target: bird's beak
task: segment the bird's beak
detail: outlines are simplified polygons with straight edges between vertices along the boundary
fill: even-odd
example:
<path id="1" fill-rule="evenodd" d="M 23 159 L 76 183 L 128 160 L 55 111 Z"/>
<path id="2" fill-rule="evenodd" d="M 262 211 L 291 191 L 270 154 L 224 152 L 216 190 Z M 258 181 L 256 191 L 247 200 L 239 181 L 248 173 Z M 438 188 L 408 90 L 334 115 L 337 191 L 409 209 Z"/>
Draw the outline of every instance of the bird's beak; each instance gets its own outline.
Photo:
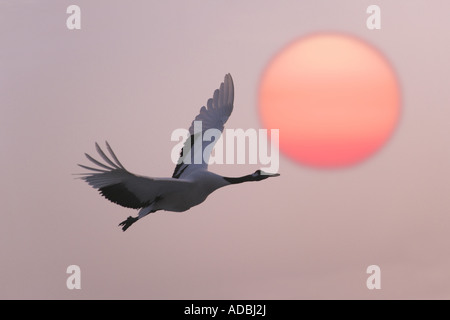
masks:
<path id="1" fill-rule="evenodd" d="M 271 177 L 276 177 L 281 175 L 278 173 L 270 173 L 262 171 L 261 170 L 261 174 L 264 175 Z"/>

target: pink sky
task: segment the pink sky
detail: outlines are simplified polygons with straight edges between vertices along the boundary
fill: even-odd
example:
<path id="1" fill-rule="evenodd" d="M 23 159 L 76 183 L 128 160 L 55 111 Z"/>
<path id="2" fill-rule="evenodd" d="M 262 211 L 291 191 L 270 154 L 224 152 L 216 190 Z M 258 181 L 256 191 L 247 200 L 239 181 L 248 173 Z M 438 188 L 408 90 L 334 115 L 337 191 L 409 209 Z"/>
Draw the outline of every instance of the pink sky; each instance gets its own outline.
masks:
<path id="1" fill-rule="evenodd" d="M 0 238 L 0 298 L 119 299 L 331 299 L 450 298 L 450 258 L 448 254 L 450 214 L 450 141 L 448 80 L 450 68 L 448 1 L 377 1 L 382 13 L 382 30 L 367 30 L 365 22 L 370 1 L 163 1 L 136 0 L 132 6 L 125 1 L 76 1 L 82 11 L 82 30 L 68 31 L 65 24 L 68 1 L 14 1 L 0 1 L 0 124 L 2 219 Z M 94 142 L 108 140 L 125 167 L 134 173 L 152 176 L 170 176 L 174 169 L 169 155 L 175 143 L 169 140 L 174 129 L 187 127 L 228 71 L 235 83 L 235 107 L 226 128 L 262 128 L 257 109 L 257 90 L 264 67 L 278 50 L 297 37 L 321 30 L 348 32 L 364 39 L 384 52 L 397 71 L 402 92 L 402 112 L 400 122 L 389 142 L 371 158 L 356 166 L 342 170 L 319 170 L 301 166 L 282 156 L 279 178 L 229 187 L 215 192 L 203 204 L 184 213 L 155 213 L 123 232 L 116 225 L 134 212 L 106 201 L 82 181 L 74 179 L 72 173 L 81 172 L 76 163 L 86 163 L 83 153 L 95 154 Z M 255 171 L 259 165 L 213 165 L 211 171 L 235 177 Z M 373 263 L 381 267 L 382 290 L 369 291 L 366 287 L 366 268 Z M 73 264 L 81 266 L 81 290 L 66 289 L 66 268 Z"/>

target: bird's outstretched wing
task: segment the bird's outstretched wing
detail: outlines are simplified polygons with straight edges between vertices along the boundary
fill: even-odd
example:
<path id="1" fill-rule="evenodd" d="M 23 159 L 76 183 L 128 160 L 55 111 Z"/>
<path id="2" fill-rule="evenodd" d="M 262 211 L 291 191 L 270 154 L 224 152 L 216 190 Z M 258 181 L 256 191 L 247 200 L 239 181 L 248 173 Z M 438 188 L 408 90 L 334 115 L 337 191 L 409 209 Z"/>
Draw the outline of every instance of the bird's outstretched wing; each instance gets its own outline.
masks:
<path id="1" fill-rule="evenodd" d="M 216 128 L 216 132 L 221 134 L 227 121 L 233 110 L 234 94 L 234 87 L 232 78 L 230 74 L 226 74 L 224 79 L 219 88 L 215 90 L 212 98 L 208 99 L 206 107 L 204 106 L 201 108 L 199 113 L 192 122 L 189 131 L 190 136 L 186 141 L 181 152 L 179 160 L 172 176 L 174 178 L 182 178 L 187 176 L 194 171 L 200 169 L 207 169 L 210 153 L 219 136 L 217 135 L 210 141 L 202 141 L 205 131 Z M 198 133 L 199 123 L 201 120 L 201 129 Z M 209 152 L 204 152 L 207 147 Z M 195 151 L 201 151 L 200 155 Z"/>
<path id="2" fill-rule="evenodd" d="M 101 163 L 89 155 L 85 154 L 87 158 L 97 166 L 97 168 L 81 165 L 79 166 L 92 172 L 87 173 L 83 173 L 81 178 L 94 188 L 99 190 L 100 194 L 109 200 L 124 207 L 138 209 L 149 205 L 158 198 L 169 192 L 176 192 L 184 190 L 190 186 L 190 182 L 172 178 L 153 178 L 136 175 L 127 171 L 118 159 L 107 142 L 106 143 L 107 149 L 111 157 L 108 157 L 96 142 L 96 150 L 105 163 Z"/>

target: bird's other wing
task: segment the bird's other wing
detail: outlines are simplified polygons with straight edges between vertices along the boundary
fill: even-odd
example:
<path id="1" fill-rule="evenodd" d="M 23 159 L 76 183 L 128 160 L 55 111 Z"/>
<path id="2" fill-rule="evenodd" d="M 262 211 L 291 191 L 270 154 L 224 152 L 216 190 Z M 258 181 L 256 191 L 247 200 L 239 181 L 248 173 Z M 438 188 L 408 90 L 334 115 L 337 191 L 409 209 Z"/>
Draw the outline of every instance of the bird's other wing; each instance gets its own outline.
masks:
<path id="1" fill-rule="evenodd" d="M 224 126 L 233 110 L 234 94 L 234 86 L 232 78 L 230 74 L 226 74 L 224 79 L 219 88 L 215 90 L 212 98 L 208 99 L 206 107 L 204 106 L 201 108 L 199 113 L 192 122 L 189 131 L 190 136 L 186 141 L 181 152 L 179 160 L 172 176 L 174 178 L 181 178 L 187 176 L 195 170 L 203 169 L 207 169 L 210 155 L 214 145 L 217 141 L 223 131 Z M 216 129 L 218 134 L 211 138 L 212 141 L 203 141 L 202 137 L 208 129 Z M 201 120 L 201 130 L 199 130 L 199 123 Z M 204 152 L 207 147 L 209 152 Z M 196 150 L 201 151 L 200 155 Z"/>
<path id="2" fill-rule="evenodd" d="M 87 158 L 97 166 L 95 168 L 78 164 L 79 166 L 91 172 L 80 174 L 82 179 L 94 188 L 99 190 L 100 194 L 109 200 L 124 207 L 137 209 L 148 206 L 159 197 L 163 197 L 167 193 L 182 191 L 190 187 L 190 182 L 172 178 L 153 178 L 136 175 L 127 171 L 119 161 L 107 141 L 106 145 L 111 157 L 108 157 L 96 142 L 96 148 L 98 153 L 105 163 L 98 161 L 89 155 L 85 154 Z"/>

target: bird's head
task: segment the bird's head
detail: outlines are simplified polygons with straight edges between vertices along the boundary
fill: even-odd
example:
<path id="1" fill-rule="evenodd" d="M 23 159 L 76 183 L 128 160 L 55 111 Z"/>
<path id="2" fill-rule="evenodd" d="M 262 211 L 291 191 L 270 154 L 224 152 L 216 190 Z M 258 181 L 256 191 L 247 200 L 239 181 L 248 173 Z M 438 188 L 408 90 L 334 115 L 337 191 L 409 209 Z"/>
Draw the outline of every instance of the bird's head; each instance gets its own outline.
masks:
<path id="1" fill-rule="evenodd" d="M 254 181 L 258 181 L 266 179 L 270 177 L 276 177 L 281 175 L 278 173 L 268 173 L 261 170 L 256 170 L 252 175 Z"/>

